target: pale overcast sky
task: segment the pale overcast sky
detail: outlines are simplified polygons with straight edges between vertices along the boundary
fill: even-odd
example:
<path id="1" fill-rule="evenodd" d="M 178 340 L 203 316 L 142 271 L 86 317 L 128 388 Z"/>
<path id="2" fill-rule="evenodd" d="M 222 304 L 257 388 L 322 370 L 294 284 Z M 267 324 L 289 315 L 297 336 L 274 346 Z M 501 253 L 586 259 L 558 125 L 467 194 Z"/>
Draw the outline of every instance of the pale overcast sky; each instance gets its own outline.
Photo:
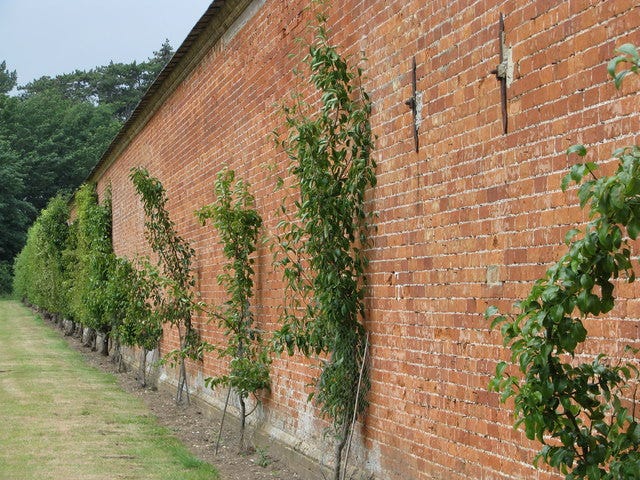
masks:
<path id="1" fill-rule="evenodd" d="M 160 48 L 165 39 L 169 40 L 175 51 L 210 4 L 212 0 L 0 0 L 0 61 L 6 60 L 8 70 L 17 70 L 19 86 L 45 75 L 51 76 L 72 72 L 77 69 L 84 70 L 114 62 L 144 61 Z"/>

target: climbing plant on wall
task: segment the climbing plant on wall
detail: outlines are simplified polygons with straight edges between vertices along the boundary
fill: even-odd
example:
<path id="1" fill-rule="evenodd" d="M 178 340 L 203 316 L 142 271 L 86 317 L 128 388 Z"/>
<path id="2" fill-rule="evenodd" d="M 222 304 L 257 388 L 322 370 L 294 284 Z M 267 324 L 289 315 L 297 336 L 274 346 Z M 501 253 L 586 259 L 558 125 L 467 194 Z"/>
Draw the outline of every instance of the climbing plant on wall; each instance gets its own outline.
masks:
<path id="1" fill-rule="evenodd" d="M 187 403 L 189 398 L 185 359 L 201 360 L 206 344 L 202 342 L 192 323 L 193 313 L 202 309 L 202 304 L 196 300 L 194 291 L 195 283 L 191 268 L 194 251 L 184 239 L 179 236 L 166 208 L 167 196 L 162 183 L 143 168 L 133 168 L 130 176 L 141 199 L 146 217 L 145 224 L 145 236 L 152 250 L 158 257 L 158 275 L 156 280 L 160 286 L 161 294 L 153 298 L 154 303 L 153 308 L 158 316 L 177 329 L 180 347 L 164 356 L 166 360 L 179 365 L 179 376 L 176 402 L 181 403 L 185 391 Z"/>
<path id="2" fill-rule="evenodd" d="M 281 318 L 282 326 L 275 334 L 275 344 L 278 351 L 286 350 L 291 354 L 297 350 L 308 356 L 315 355 L 321 360 L 322 368 L 312 395 L 324 415 L 331 419 L 337 440 L 336 444 L 334 478 L 339 479 L 344 449 L 353 418 L 364 412 L 368 380 L 363 376 L 367 335 L 364 324 L 365 273 L 367 265 L 366 249 L 371 245 L 368 235 L 370 215 L 365 206 L 365 193 L 376 181 L 372 156 L 373 142 L 370 123 L 371 103 L 362 85 L 362 70 L 354 67 L 329 43 L 325 17 L 319 14 L 314 38 L 303 61 L 309 72 L 301 72 L 301 85 L 310 84 L 317 94 L 309 103 L 304 103 L 302 91 L 293 95 L 293 102 L 283 108 L 287 132 L 277 136 L 277 142 L 291 160 L 287 172 L 293 180 L 290 199 L 285 199 L 279 211 L 283 216 L 276 235 L 276 265 L 282 269 L 286 283 L 285 304 Z"/>
<path id="3" fill-rule="evenodd" d="M 235 171 L 226 169 L 218 174 L 215 184 L 216 201 L 198 210 L 196 214 L 203 225 L 210 219 L 218 232 L 223 246 L 223 253 L 228 262 L 224 267 L 224 272 L 218 276 L 218 283 L 225 287 L 228 299 L 222 307 L 213 314 L 225 332 L 228 342 L 226 346 L 217 349 L 219 355 L 230 359 L 228 374 L 206 379 L 205 383 L 212 388 L 222 384 L 236 391 L 239 399 L 241 423 L 240 448 L 245 449 L 244 438 L 245 420 L 247 416 L 246 399 L 251 394 L 255 395 L 258 390 L 270 388 L 269 369 L 270 361 L 267 347 L 263 341 L 261 332 L 255 328 L 250 302 L 253 295 L 254 260 L 251 255 L 256 251 L 262 219 L 254 207 L 254 199 L 248 190 L 248 184 L 239 179 L 234 185 Z"/>
<path id="4" fill-rule="evenodd" d="M 583 231 L 570 230 L 565 238 L 569 250 L 534 285 L 528 297 L 516 305 L 521 312 L 515 316 L 501 315 L 492 306 L 486 315 L 494 318 L 492 326 L 500 326 L 505 345 L 510 345 L 512 361 L 520 370 L 520 375 L 512 375 L 508 362 L 500 362 L 489 388 L 502 393 L 502 401 L 514 398 L 516 426 L 522 425 L 528 438 L 544 445 L 537 458 L 566 474 L 566 479 L 611 480 L 640 478 L 640 427 L 636 411 L 638 376 L 637 360 L 611 358 L 603 354 L 596 355 L 589 363 L 579 363 L 575 356 L 589 335 L 584 325 L 584 318 L 610 312 L 614 307 L 615 284 L 625 278 L 629 283 L 635 280 L 632 252 L 640 232 L 640 146 L 618 148 L 613 155 L 617 162 L 617 170 L 610 176 L 596 176 L 597 164 L 590 162 L 574 165 L 562 184 L 563 191 L 572 181 L 579 185 L 578 194 L 581 207 L 589 209 L 590 220 Z M 640 69 L 640 57 L 634 45 L 626 44 L 618 49 L 619 55 L 609 63 L 609 70 L 617 88 L 626 76 Z M 588 151 L 581 144 L 570 148 L 568 153 L 584 157 Z"/>

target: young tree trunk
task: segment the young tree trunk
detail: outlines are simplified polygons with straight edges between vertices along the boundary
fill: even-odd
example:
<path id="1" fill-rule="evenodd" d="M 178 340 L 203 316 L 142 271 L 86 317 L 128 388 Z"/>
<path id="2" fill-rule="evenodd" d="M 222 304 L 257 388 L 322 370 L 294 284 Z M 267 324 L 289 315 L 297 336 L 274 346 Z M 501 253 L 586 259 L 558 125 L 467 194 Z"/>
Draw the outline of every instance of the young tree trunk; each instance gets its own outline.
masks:
<path id="1" fill-rule="evenodd" d="M 180 362 L 179 377 L 178 384 L 178 388 L 176 394 L 176 404 L 178 405 L 185 401 L 186 405 L 189 405 L 190 401 L 189 394 L 189 390 L 187 380 L 186 365 L 184 357 Z M 185 392 L 185 396 L 183 399 L 183 390 Z"/>
<path id="2" fill-rule="evenodd" d="M 343 451 L 348 437 L 349 427 L 349 422 L 345 421 L 341 427 L 341 430 L 337 439 L 338 442 L 335 447 L 334 454 L 334 459 L 335 463 L 334 465 L 333 480 L 341 480 L 342 456 Z"/>
<path id="3" fill-rule="evenodd" d="M 146 357 L 147 353 L 146 349 L 142 348 L 141 351 L 141 355 L 139 373 L 139 380 L 142 387 L 145 388 L 146 386 Z"/>
<path id="4" fill-rule="evenodd" d="M 117 338 L 112 338 L 113 350 L 113 354 L 112 361 L 117 365 L 117 369 L 118 373 L 126 372 L 126 367 L 124 361 L 122 353 L 121 344 Z"/>
<path id="5" fill-rule="evenodd" d="M 108 333 L 104 333 L 100 352 L 102 356 L 108 356 L 109 354 L 109 337 Z"/>
<path id="6" fill-rule="evenodd" d="M 121 359 L 120 342 L 116 339 L 118 338 L 111 338 L 112 346 L 112 361 L 113 363 L 118 365 L 119 368 L 120 357 Z"/>
<path id="7" fill-rule="evenodd" d="M 83 332 L 83 336 L 82 338 L 83 342 L 83 346 L 88 347 L 92 345 L 93 341 L 93 337 L 94 333 L 92 329 L 87 327 L 86 328 L 82 328 Z"/>
<path id="8" fill-rule="evenodd" d="M 71 336 L 73 333 L 74 328 L 74 324 L 71 320 L 65 319 L 62 322 L 63 331 L 65 336 Z"/>
<path id="9" fill-rule="evenodd" d="M 242 395 L 239 395 L 240 409 L 240 416 L 241 424 L 240 429 L 239 448 L 241 452 L 244 452 L 246 449 L 245 441 L 244 440 L 246 423 L 246 405 L 245 398 L 242 397 Z"/>
<path id="10" fill-rule="evenodd" d="M 244 442 L 244 438 L 246 422 L 246 407 L 245 398 L 238 392 L 239 401 L 241 410 L 240 415 L 241 424 L 240 429 L 240 434 L 239 445 L 240 451 L 244 451 L 245 447 Z M 243 359 L 245 354 L 244 343 L 242 338 L 240 338 L 238 343 L 237 358 Z M 242 309 L 241 314 L 242 322 L 246 324 L 248 316 L 247 314 L 248 310 L 248 302 L 245 302 Z"/>

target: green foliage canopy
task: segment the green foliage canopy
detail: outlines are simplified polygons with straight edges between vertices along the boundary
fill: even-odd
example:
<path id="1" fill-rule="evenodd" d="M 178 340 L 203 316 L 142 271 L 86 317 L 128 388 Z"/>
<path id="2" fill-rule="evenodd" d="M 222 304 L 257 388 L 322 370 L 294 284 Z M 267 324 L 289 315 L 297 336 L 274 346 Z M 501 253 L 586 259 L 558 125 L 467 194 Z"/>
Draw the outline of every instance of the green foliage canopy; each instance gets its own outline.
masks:
<path id="1" fill-rule="evenodd" d="M 8 96 L 18 80 L 16 72 L 9 71 L 4 61 L 0 63 L 0 219 L 4 228 L 0 231 L 0 294 L 10 290 L 10 277 L 13 260 L 24 244 L 28 227 L 53 196 L 60 192 L 72 193 L 85 180 L 119 129 L 123 121 L 129 116 L 146 90 L 174 52 L 166 41 L 160 49 L 146 62 L 126 64 L 114 63 L 87 71 L 78 71 L 53 78 L 43 77 L 19 88 L 20 96 Z"/>
<path id="2" fill-rule="evenodd" d="M 160 295 L 157 270 L 147 262 L 141 261 L 137 264 L 125 258 L 116 258 L 113 264 L 107 282 L 105 295 L 107 299 L 106 312 L 111 319 L 111 325 L 118 340 L 124 345 L 140 347 L 147 351 L 151 351 L 157 347 L 162 334 L 162 319 L 158 313 L 153 307 L 159 300 Z"/>
<path id="3" fill-rule="evenodd" d="M 18 88 L 24 98 L 29 98 L 43 94 L 55 95 L 75 103 L 86 103 L 96 106 L 107 107 L 114 119 L 122 123 L 129 117 L 148 88 L 173 55 L 173 50 L 167 39 L 158 51 L 153 52 L 153 56 L 146 61 L 129 63 L 113 62 L 87 71 L 77 70 L 71 73 L 59 75 L 53 78 L 44 76 Z"/>
<path id="4" fill-rule="evenodd" d="M 3 60 L 0 64 L 0 95 L 4 95 L 10 92 L 16 86 L 17 82 L 17 73 L 15 70 L 10 72 L 7 68 L 6 61 Z"/>

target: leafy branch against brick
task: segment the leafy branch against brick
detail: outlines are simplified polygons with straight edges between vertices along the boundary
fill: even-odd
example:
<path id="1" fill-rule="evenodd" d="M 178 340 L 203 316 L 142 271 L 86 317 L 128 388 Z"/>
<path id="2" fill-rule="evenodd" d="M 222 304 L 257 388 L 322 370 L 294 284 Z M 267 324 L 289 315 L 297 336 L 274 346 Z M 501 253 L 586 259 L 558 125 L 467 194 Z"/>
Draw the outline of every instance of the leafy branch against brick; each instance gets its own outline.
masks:
<path id="1" fill-rule="evenodd" d="M 254 207 L 254 198 L 249 192 L 249 185 L 241 180 L 235 181 L 235 174 L 233 170 L 224 169 L 217 176 L 214 189 L 216 196 L 215 202 L 196 211 L 196 215 L 203 225 L 210 219 L 220 236 L 224 256 L 227 260 L 223 273 L 218 276 L 218 283 L 226 288 L 227 301 L 218 309 L 213 312 L 213 316 L 224 331 L 227 338 L 227 345 L 216 349 L 222 358 L 229 358 L 229 370 L 227 374 L 205 379 L 205 384 L 212 388 L 221 385 L 231 388 L 237 393 L 240 403 L 241 425 L 240 448 L 245 449 L 244 438 L 245 420 L 248 415 L 246 411 L 246 399 L 250 394 L 255 396 L 256 392 L 270 387 L 269 367 L 271 362 L 268 347 L 263 340 L 261 332 L 255 327 L 253 314 L 250 303 L 253 293 L 254 259 L 251 255 L 256 251 L 263 220 Z"/>
<path id="2" fill-rule="evenodd" d="M 638 375 L 637 359 L 612 358 L 599 353 L 588 363 L 578 363 L 576 355 L 589 336 L 583 321 L 589 316 L 597 316 L 611 311 L 615 305 L 614 293 L 616 281 L 635 281 L 633 248 L 640 233 L 640 147 L 630 146 L 615 150 L 613 156 L 617 161 L 617 170 L 610 176 L 596 176 L 597 165 L 593 162 L 575 164 L 562 182 L 563 191 L 576 182 L 580 207 L 588 209 L 590 219 L 583 231 L 571 230 L 566 235 L 567 251 L 534 285 L 527 298 L 517 303 L 518 315 L 502 315 L 494 306 L 487 309 L 486 316 L 493 319 L 492 328 L 499 327 L 505 344 L 511 348 L 511 361 L 520 372 L 514 375 L 508 362 L 500 362 L 488 387 L 501 394 L 502 401 L 514 398 L 516 426 L 523 426 L 527 437 L 543 444 L 536 458 L 561 471 L 568 479 L 608 480 L 637 478 L 640 471 L 640 427 L 636 410 Z M 638 72 L 640 58 L 635 47 L 627 44 L 618 49 L 618 55 L 608 65 L 609 72 L 617 88 L 628 74 Z M 568 148 L 568 154 L 587 155 L 587 150 L 582 144 Z M 632 357 L 635 351 L 627 348 L 627 357 Z"/>
<path id="3" fill-rule="evenodd" d="M 164 360 L 174 364 L 179 364 L 179 376 L 176 403 L 182 402 L 182 391 L 186 392 L 188 402 L 189 396 L 185 359 L 201 360 L 205 350 L 209 347 L 200 338 L 192 323 L 193 315 L 205 307 L 195 296 L 195 279 L 192 273 L 192 261 L 195 253 L 187 241 L 179 235 L 166 207 L 168 199 L 165 189 L 160 180 L 150 175 L 146 169 L 140 167 L 132 169 L 130 177 L 142 201 L 145 214 L 145 235 L 152 250 L 158 258 L 157 270 L 159 274 L 156 279 L 160 287 L 160 294 L 152 298 L 154 311 L 164 321 L 177 329 L 180 343 L 179 348 L 166 354 Z"/>

